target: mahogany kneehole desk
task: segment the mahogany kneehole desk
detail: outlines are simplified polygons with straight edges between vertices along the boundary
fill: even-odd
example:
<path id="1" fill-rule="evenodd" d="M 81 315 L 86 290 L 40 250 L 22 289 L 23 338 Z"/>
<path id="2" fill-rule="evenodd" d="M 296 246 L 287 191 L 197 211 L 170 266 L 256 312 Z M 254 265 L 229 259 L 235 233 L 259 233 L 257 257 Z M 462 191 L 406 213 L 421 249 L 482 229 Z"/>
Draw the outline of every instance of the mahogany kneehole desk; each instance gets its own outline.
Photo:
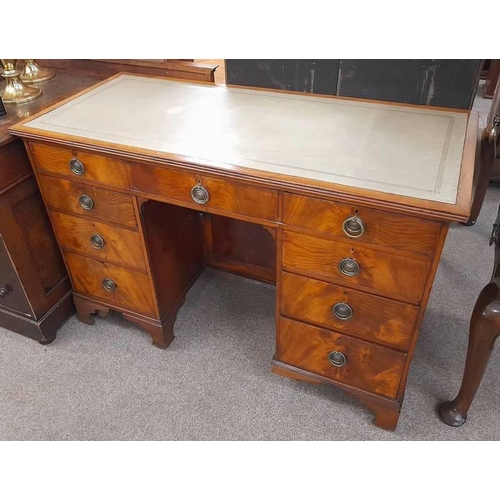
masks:
<path id="1" fill-rule="evenodd" d="M 300 380 L 338 385 L 359 399 L 376 414 L 375 425 L 394 430 L 398 420 L 412 354 L 450 222 L 468 220 L 477 134 L 477 118 L 461 111 L 211 85 L 121 74 L 13 127 L 10 131 L 24 140 L 72 282 L 79 319 L 92 324 L 94 314 L 104 315 L 114 309 L 149 332 L 156 346 L 166 348 L 172 341 L 175 318 L 188 290 L 207 264 L 277 285 L 276 350 L 272 363 L 273 372 Z"/>

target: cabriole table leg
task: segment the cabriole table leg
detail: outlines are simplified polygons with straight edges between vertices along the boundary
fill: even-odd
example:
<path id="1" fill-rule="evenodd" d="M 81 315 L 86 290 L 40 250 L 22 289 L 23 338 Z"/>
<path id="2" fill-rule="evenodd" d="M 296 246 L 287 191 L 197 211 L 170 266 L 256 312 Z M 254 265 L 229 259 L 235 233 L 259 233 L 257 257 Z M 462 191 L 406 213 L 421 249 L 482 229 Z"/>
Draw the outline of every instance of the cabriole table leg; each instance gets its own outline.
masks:
<path id="1" fill-rule="evenodd" d="M 445 402 L 439 406 L 438 411 L 441 418 L 448 425 L 457 427 L 463 425 L 467 418 L 467 413 L 474 398 L 483 376 L 496 340 L 500 333 L 500 290 L 496 283 L 491 282 L 482 290 L 477 301 L 471 318 L 468 349 L 463 379 L 459 392 L 456 398 L 451 401 Z"/>

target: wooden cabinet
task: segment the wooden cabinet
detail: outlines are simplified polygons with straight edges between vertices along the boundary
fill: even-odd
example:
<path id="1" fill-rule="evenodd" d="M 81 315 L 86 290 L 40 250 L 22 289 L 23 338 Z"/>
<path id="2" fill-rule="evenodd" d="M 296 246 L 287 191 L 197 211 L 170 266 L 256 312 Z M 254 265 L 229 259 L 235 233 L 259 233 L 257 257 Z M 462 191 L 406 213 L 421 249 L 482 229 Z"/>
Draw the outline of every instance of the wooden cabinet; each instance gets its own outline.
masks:
<path id="1" fill-rule="evenodd" d="M 71 295 L 71 287 L 47 213 L 31 170 L 28 157 L 21 140 L 13 140 L 0 147 L 0 243 L 0 326 L 24 335 L 45 344 L 54 340 L 58 328 L 74 311 Z"/>
<path id="2" fill-rule="evenodd" d="M 95 112 L 92 137 L 65 127 L 58 129 L 57 120 L 45 131 L 50 113 L 13 128 L 13 132 L 24 138 L 32 156 L 34 170 L 71 278 L 79 319 L 92 324 L 95 313 L 103 315 L 114 309 L 149 332 L 155 345 L 165 348 L 173 341 L 176 315 L 188 291 L 205 266 L 213 266 L 276 284 L 276 350 L 272 363 L 273 372 L 296 379 L 336 385 L 351 393 L 376 413 L 376 425 L 393 430 L 398 421 L 410 363 L 450 221 L 468 220 L 477 123 L 466 114 L 443 110 L 421 111 L 410 108 L 308 97 L 253 91 L 236 91 L 158 81 L 163 87 L 159 98 L 165 98 L 124 128 L 119 120 L 113 122 L 114 143 L 106 142 L 111 122 L 97 118 L 102 109 L 92 104 L 92 97 L 85 99 L 86 113 Z M 351 158 L 359 152 L 344 147 L 352 127 L 357 144 L 357 129 L 370 112 L 379 130 L 390 121 L 379 166 L 370 165 L 372 174 L 363 171 L 353 187 L 330 164 L 353 166 L 349 182 L 364 163 Z M 392 135 L 401 125 L 402 112 L 436 129 L 425 155 L 421 168 L 434 165 L 432 182 L 410 162 L 426 142 L 412 134 L 398 136 L 402 142 L 389 151 Z M 302 119 L 323 124 L 330 115 L 332 126 L 352 111 L 352 120 L 341 130 L 345 137 L 340 145 L 329 131 L 325 145 L 317 138 L 318 154 L 300 156 L 311 144 L 294 131 Z M 126 83 L 126 98 L 136 85 L 141 96 L 151 80 L 125 77 L 100 87 L 118 107 L 117 88 Z M 408 176 L 393 168 L 395 178 L 387 175 L 385 160 L 404 151 Z M 78 127 L 78 99 L 58 109 L 56 114 Z M 253 126 L 257 107 L 268 110 L 261 126 Z M 284 131 L 277 143 L 264 126 Z M 167 125 L 158 109 L 169 111 Z M 215 125 L 208 130 L 202 127 L 213 118 Z M 377 179 L 366 181 L 376 171 Z M 379 138 L 373 148 L 381 148 Z M 227 115 L 218 116 L 227 107 Z"/>

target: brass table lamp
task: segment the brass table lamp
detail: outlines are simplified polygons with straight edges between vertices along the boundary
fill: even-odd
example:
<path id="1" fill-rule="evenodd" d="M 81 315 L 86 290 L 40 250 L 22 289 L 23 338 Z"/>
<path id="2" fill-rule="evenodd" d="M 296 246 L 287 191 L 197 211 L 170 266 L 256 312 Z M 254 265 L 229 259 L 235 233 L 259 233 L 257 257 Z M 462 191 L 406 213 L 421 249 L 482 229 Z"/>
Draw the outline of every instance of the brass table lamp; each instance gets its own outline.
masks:
<path id="1" fill-rule="evenodd" d="M 53 69 L 43 68 L 39 66 L 35 59 L 25 59 L 25 63 L 24 70 L 20 77 L 23 82 L 30 83 L 39 83 L 50 79 L 55 76 L 55 72 Z"/>
<path id="2" fill-rule="evenodd" d="M 17 60 L 0 59 L 2 72 L 0 75 L 6 79 L 6 85 L 5 89 L 1 95 L 4 103 L 20 104 L 31 101 L 37 98 L 42 94 L 42 90 L 38 88 L 27 86 L 19 77 L 21 71 L 16 69 Z"/>

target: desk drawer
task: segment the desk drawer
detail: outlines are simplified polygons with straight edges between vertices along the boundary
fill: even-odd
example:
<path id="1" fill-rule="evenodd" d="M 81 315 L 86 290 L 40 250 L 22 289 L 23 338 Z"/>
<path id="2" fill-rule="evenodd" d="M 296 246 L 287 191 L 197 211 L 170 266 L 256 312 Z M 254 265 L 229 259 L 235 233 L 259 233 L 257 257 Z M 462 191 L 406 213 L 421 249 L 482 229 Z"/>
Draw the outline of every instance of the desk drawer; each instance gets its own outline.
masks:
<path id="1" fill-rule="evenodd" d="M 361 287 L 376 293 L 411 302 L 418 302 L 422 297 L 430 267 L 430 262 L 417 256 L 412 257 L 369 248 L 353 242 L 342 242 L 293 232 L 285 231 L 283 238 L 283 268 L 290 271 L 334 281 L 355 288 Z"/>
<path id="2" fill-rule="evenodd" d="M 222 211 L 272 221 L 277 220 L 277 191 L 268 189 L 251 186 L 246 184 L 198 175 L 192 173 L 152 167 L 140 166 L 133 166 L 131 172 L 131 181 L 133 188 L 143 192 L 154 194 L 168 199 L 177 200 L 195 207 L 202 211 Z M 195 203 L 190 191 L 198 185 L 208 193 L 208 201 L 201 203 Z"/>
<path id="3" fill-rule="evenodd" d="M 139 269 L 146 270 L 143 246 L 140 234 L 136 231 L 65 214 L 57 211 L 51 211 L 51 217 L 61 246 L 65 249 L 87 254 L 93 258 Z"/>
<path id="4" fill-rule="evenodd" d="M 35 166 L 39 169 L 63 175 L 70 176 L 76 180 L 84 181 L 87 180 L 95 181 L 112 186 L 125 188 L 129 188 L 129 169 L 128 162 L 103 156 L 70 149 L 51 146 L 40 143 L 30 143 L 30 149 Z"/>
<path id="5" fill-rule="evenodd" d="M 281 314 L 364 339 L 404 351 L 408 349 L 419 309 L 418 307 L 392 300 L 285 272 L 282 276 L 281 287 Z"/>
<path id="6" fill-rule="evenodd" d="M 154 295 L 148 275 L 137 271 L 133 271 L 120 267 L 68 252 L 64 254 L 72 278 L 75 291 L 82 294 L 97 297 L 107 302 L 118 305 L 126 309 L 137 311 L 149 315 L 157 315 L 156 311 Z M 103 280 L 112 280 L 115 289 L 105 289 Z"/>
<path id="7" fill-rule="evenodd" d="M 399 384 L 406 358 L 406 354 L 400 353 L 390 349 L 311 326 L 281 317 L 278 338 L 278 359 L 283 362 L 344 384 L 392 398 L 396 397 Z"/>
<path id="8" fill-rule="evenodd" d="M 108 222 L 136 228 L 136 221 L 133 204 L 132 197 L 124 194 L 105 189 L 38 174 L 38 182 L 45 201 L 49 207 Z M 79 202 L 85 202 L 90 208 L 85 210 Z"/>
<path id="9" fill-rule="evenodd" d="M 433 254 L 436 246 L 440 227 L 439 223 L 416 218 L 397 215 L 386 212 L 347 205 L 335 202 L 297 195 L 285 194 L 284 199 L 284 223 L 289 225 L 323 232 L 342 237 L 349 241 L 365 242 L 387 246 L 397 249 L 429 255 Z M 344 221 L 356 215 L 360 218 L 364 226 L 364 233 L 356 238 L 347 235 L 343 228 Z M 349 231 L 348 226 L 345 231 Z"/>

